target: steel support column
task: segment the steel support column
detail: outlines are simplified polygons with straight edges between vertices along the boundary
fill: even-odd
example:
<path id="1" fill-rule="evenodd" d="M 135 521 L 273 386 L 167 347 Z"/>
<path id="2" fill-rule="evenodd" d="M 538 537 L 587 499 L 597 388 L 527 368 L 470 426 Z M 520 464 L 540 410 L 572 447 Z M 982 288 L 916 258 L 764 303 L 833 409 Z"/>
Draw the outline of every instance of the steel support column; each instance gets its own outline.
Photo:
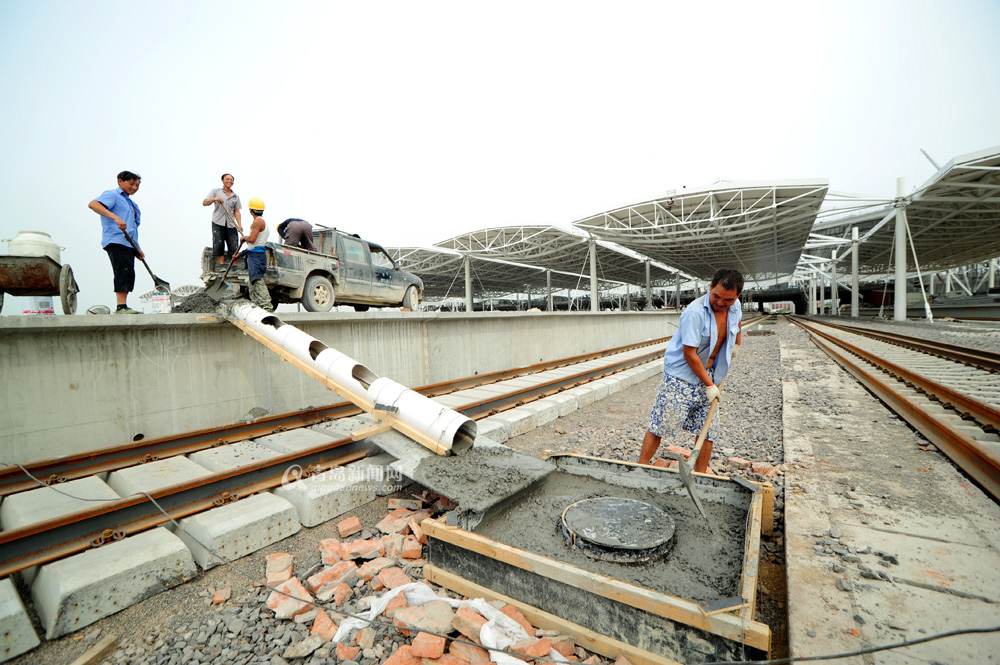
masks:
<path id="1" fill-rule="evenodd" d="M 852 282 L 851 305 L 851 318 L 859 318 L 859 231 L 857 227 L 852 227 Z"/>
<path id="2" fill-rule="evenodd" d="M 646 305 L 644 309 L 652 309 L 652 292 L 650 272 L 650 260 L 646 258 L 645 262 L 646 297 Z"/>
<path id="3" fill-rule="evenodd" d="M 471 281 L 471 260 L 469 256 L 464 256 L 465 278 L 465 294 L 466 312 L 469 313 L 473 312 L 472 282 Z"/>
<path id="4" fill-rule="evenodd" d="M 831 273 L 830 277 L 831 287 L 831 315 L 839 316 L 839 294 L 838 281 L 837 258 L 837 250 L 833 248 L 831 255 Z"/>
<path id="5" fill-rule="evenodd" d="M 597 278 L 597 265 L 596 240 L 590 238 L 590 267 L 591 289 L 591 311 L 595 312 L 599 311 L 598 285 Z"/>
<path id="6" fill-rule="evenodd" d="M 896 218 L 894 244 L 895 259 L 894 290 L 894 321 L 906 321 L 907 290 L 906 279 L 906 257 L 907 251 L 905 205 L 904 201 L 905 193 L 905 178 L 901 177 L 897 179 Z"/>

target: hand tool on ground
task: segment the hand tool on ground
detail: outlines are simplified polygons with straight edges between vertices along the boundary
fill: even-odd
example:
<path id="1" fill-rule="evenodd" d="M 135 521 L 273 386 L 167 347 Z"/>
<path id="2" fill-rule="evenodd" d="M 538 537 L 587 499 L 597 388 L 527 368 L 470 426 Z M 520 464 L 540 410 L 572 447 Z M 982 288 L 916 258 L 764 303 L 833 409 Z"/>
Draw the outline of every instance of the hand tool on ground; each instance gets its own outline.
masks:
<path id="1" fill-rule="evenodd" d="M 211 277 L 205 288 L 204 293 L 217 302 L 223 299 L 228 290 L 225 280 L 237 260 L 239 256 L 239 250 L 243 243 L 242 237 L 240 242 L 229 264 L 224 273 L 220 276 L 215 276 Z"/>
<path id="2" fill-rule="evenodd" d="M 719 402 L 717 397 L 711 404 L 703 427 L 695 442 L 695 446 L 687 460 L 681 453 L 668 453 L 671 457 L 677 461 L 680 474 L 688 492 L 702 517 L 705 518 L 711 529 L 712 525 L 696 493 L 692 474 L 694 464 L 706 439 L 708 431 Z"/>
<path id="3" fill-rule="evenodd" d="M 150 268 L 144 258 L 140 258 L 147 271 L 148 271 L 157 289 L 170 294 L 170 287 L 169 283 L 153 274 Z M 122 230 L 122 232 L 137 254 L 141 251 L 126 230 Z"/>

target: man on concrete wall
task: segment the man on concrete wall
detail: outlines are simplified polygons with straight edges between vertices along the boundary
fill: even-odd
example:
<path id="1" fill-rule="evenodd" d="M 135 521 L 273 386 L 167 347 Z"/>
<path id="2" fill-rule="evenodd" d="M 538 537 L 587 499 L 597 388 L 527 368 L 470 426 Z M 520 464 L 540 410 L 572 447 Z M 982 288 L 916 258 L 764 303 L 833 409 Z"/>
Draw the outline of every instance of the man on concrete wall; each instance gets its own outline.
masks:
<path id="1" fill-rule="evenodd" d="M 234 181 L 234 177 L 227 173 L 221 177 L 223 187 L 212 189 L 203 201 L 203 206 L 214 205 L 212 213 L 212 251 L 217 260 L 217 266 L 224 267 L 238 250 L 239 237 L 242 233 L 241 218 L 241 200 L 232 188 Z"/>
<path id="2" fill-rule="evenodd" d="M 138 229 L 141 217 L 140 209 L 130 198 L 138 191 L 141 179 L 139 175 L 129 171 L 122 171 L 117 175 L 118 187 L 112 190 L 107 190 L 88 204 L 89 208 L 102 217 L 102 246 L 107 253 L 113 269 L 113 283 L 117 306 L 115 314 L 140 314 L 127 306 L 127 294 L 134 290 L 135 277 L 134 260 L 136 256 L 144 260 L 144 253 L 139 247 Z M 126 237 L 126 232 L 135 244 L 135 249 Z"/>
<path id="3" fill-rule="evenodd" d="M 698 436 L 704 424 L 712 401 L 721 398 L 720 388 L 733 358 L 738 354 L 741 342 L 742 307 L 739 298 L 745 284 L 742 274 L 735 270 L 719 269 L 713 277 L 709 293 L 696 299 L 685 308 L 680 318 L 678 330 L 669 341 L 664 358 L 664 372 L 652 409 L 649 428 L 644 437 L 639 459 L 640 464 L 648 464 L 656 452 L 663 436 L 673 436 L 682 429 Z M 712 451 L 712 431 L 710 427 L 698 458 L 694 463 L 694 471 L 706 472 Z"/>

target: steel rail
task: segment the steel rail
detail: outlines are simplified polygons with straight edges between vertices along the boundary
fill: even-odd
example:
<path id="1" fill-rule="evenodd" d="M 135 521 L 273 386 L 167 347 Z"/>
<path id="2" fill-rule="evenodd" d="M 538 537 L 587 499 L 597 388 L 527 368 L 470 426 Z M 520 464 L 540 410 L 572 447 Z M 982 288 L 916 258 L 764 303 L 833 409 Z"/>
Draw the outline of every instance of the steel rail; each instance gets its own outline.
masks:
<path id="1" fill-rule="evenodd" d="M 317 424 L 362 413 L 361 409 L 348 402 L 338 402 L 330 405 L 263 417 L 251 423 L 239 423 L 219 428 L 207 428 L 158 438 L 123 444 L 91 451 L 78 455 L 42 460 L 23 465 L 31 474 L 50 485 L 170 457 L 189 454 L 218 446 Z M 484 385 L 522 374 L 529 374 L 578 363 L 662 342 L 664 338 L 658 340 L 617 347 L 612 349 L 524 367 L 420 387 L 416 391 L 429 396 L 445 394 L 473 385 Z M 17 466 L 0 467 L 0 497 L 34 488 L 38 485 Z"/>
<path id="2" fill-rule="evenodd" d="M 57 518 L 15 529 L 0 532 L 0 577 L 54 560 L 158 526 L 170 520 L 146 496 L 137 494 Z M 252 494 L 278 486 L 289 479 L 288 472 L 294 466 L 315 472 L 365 458 L 372 445 L 346 438 L 297 452 L 252 463 L 236 469 L 181 483 L 149 492 L 150 496 L 174 519 L 179 519 Z"/>
<path id="3" fill-rule="evenodd" d="M 796 321 L 797 324 L 816 335 L 820 335 L 834 343 L 843 347 L 872 365 L 881 369 L 911 387 L 954 408 L 959 414 L 972 418 L 984 425 L 1000 430 L 1000 411 L 987 404 L 961 393 L 892 362 L 840 339 L 820 329 L 824 324 L 817 324 L 813 322 Z"/>
<path id="4" fill-rule="evenodd" d="M 893 384 L 907 379 L 894 378 L 891 382 L 883 380 L 878 374 L 895 374 L 901 368 L 878 358 L 832 336 L 810 328 L 801 321 L 794 322 L 809 333 L 817 345 L 846 369 L 894 411 L 901 416 L 936 446 L 994 497 L 1000 499 L 1000 457 L 979 442 L 923 409 L 911 398 L 893 388 Z M 860 358 L 875 368 L 879 373 L 870 372 L 854 358 Z M 939 396 L 931 390 L 932 396 L 945 400 L 945 395 Z M 892 369 L 882 370 L 888 364 Z M 945 393 L 957 394 L 945 389 Z M 925 383 L 934 383 L 921 379 Z"/>
<path id="5" fill-rule="evenodd" d="M 985 351 L 937 341 L 920 339 L 910 336 L 885 331 L 868 329 L 851 325 L 831 323 L 824 321 L 821 325 L 849 332 L 924 353 L 974 366 L 995 373 L 1000 373 L 1000 353 Z M 790 316 L 795 321 L 801 317 Z"/>

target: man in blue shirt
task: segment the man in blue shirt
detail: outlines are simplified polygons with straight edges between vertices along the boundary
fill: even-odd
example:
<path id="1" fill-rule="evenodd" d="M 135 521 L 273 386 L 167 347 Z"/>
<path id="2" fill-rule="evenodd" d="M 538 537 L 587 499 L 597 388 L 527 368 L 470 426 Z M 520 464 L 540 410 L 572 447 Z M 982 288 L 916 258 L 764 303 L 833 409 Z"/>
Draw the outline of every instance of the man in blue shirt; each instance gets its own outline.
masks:
<path id="1" fill-rule="evenodd" d="M 126 232 L 139 247 L 138 229 L 142 213 L 130 197 L 138 191 L 141 179 L 139 175 L 129 171 L 123 171 L 117 175 L 118 188 L 106 191 L 88 204 L 89 208 L 102 217 L 102 246 L 108 254 L 112 266 L 114 278 L 114 288 L 117 304 L 116 314 L 139 314 L 126 305 L 128 293 L 134 289 L 135 276 L 134 257 L 145 258 L 141 249 L 135 250 L 122 232 Z"/>
<path id="2" fill-rule="evenodd" d="M 650 425 L 643 442 L 638 463 L 648 464 L 656 452 L 663 436 L 673 436 L 682 429 L 698 435 L 705 422 L 711 402 L 722 397 L 718 385 L 722 383 L 732 360 L 738 353 L 741 337 L 742 306 L 739 300 L 744 284 L 743 275 L 736 270 L 720 269 L 713 276 L 709 293 L 695 300 L 684 309 L 679 322 L 679 328 L 669 341 L 664 357 L 664 374 L 658 389 L 650 419 Z M 710 428 L 694 466 L 694 471 L 705 472 L 711 457 L 713 436 Z"/>

